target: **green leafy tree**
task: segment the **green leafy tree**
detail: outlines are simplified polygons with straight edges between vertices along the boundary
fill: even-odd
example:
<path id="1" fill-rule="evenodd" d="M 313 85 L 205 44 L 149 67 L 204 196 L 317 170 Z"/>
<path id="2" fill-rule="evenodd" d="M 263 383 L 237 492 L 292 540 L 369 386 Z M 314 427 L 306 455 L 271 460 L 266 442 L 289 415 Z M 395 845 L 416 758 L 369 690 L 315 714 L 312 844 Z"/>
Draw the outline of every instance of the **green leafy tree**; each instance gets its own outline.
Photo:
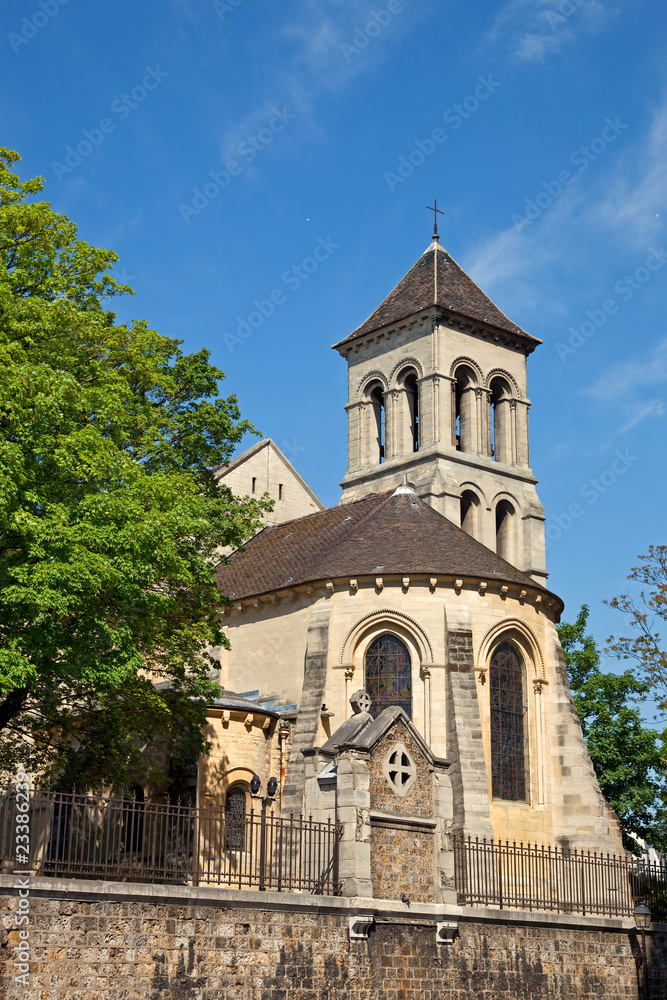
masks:
<path id="1" fill-rule="evenodd" d="M 626 848 L 637 852 L 637 843 L 628 834 L 635 833 L 659 849 L 667 849 L 667 833 L 665 807 L 664 737 L 646 726 L 639 707 L 649 694 L 649 686 L 630 669 L 621 674 L 601 672 L 600 653 L 593 637 L 586 632 L 589 608 L 583 605 L 574 624 L 564 623 L 556 627 L 565 654 L 572 693 L 588 748 L 601 789 L 620 819 Z"/>
<path id="2" fill-rule="evenodd" d="M 645 589 L 641 590 L 637 599 L 627 594 L 623 594 L 605 603 L 625 614 L 633 633 L 627 637 L 609 638 L 610 651 L 621 658 L 634 660 L 647 685 L 655 696 L 659 707 L 663 713 L 667 712 L 667 652 L 664 647 L 658 630 L 660 621 L 667 622 L 667 546 L 650 546 L 647 556 L 639 556 L 639 565 L 631 570 L 628 579 L 642 584 Z"/>
<path id="3" fill-rule="evenodd" d="M 23 182 L 11 169 L 19 155 L 0 149 L 0 769 L 10 773 L 20 763 L 66 785 L 126 787 L 133 774 L 152 766 L 142 748 L 156 740 L 164 761 L 182 762 L 207 749 L 202 733 L 207 701 L 218 691 L 208 678 L 214 662 L 207 651 L 226 644 L 220 621 L 221 599 L 215 581 L 216 552 L 226 546 L 238 546 L 255 531 L 268 501 L 237 497 L 217 481 L 210 469 L 227 462 L 245 432 L 257 433 L 240 415 L 235 396 L 218 397 L 222 372 L 209 364 L 207 351 L 184 355 L 178 341 L 158 334 L 143 321 L 122 324 L 102 303 L 109 297 L 132 292 L 109 273 L 118 257 L 79 240 L 74 222 L 33 197 L 43 189 L 42 177 Z"/>

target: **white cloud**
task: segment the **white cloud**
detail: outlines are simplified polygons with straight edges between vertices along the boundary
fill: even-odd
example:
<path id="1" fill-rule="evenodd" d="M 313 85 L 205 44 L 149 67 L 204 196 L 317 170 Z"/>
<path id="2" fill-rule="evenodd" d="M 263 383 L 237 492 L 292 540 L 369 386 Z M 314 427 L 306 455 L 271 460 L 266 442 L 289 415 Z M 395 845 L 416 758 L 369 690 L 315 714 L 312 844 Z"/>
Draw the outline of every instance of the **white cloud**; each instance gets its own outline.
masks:
<path id="1" fill-rule="evenodd" d="M 611 367 L 592 385 L 584 392 L 606 407 L 610 407 L 624 414 L 624 419 L 617 433 L 626 433 L 647 418 L 661 417 L 665 415 L 665 402 L 659 398 L 647 398 L 646 387 L 650 386 L 655 387 L 667 383 L 667 336 L 657 346 L 649 360 L 630 360 Z"/>
<path id="2" fill-rule="evenodd" d="M 629 412 L 629 418 L 627 422 L 618 429 L 620 433 L 626 432 L 638 424 L 647 417 L 657 416 L 659 417 L 664 416 L 665 411 L 663 401 L 653 399 L 640 403 L 635 404 L 628 408 Z"/>
<path id="3" fill-rule="evenodd" d="M 612 178 L 604 196 L 594 207 L 591 213 L 591 222 L 599 228 L 617 229 L 631 236 L 635 245 L 646 246 L 658 229 L 657 217 L 667 208 L 667 172 L 665 168 L 665 158 L 667 154 L 667 98 L 656 108 L 648 134 L 640 146 L 628 149 L 620 158 L 616 175 Z"/>
<path id="4" fill-rule="evenodd" d="M 514 224 L 480 241 L 465 254 L 465 267 L 479 284 L 491 293 L 500 288 L 509 292 L 514 300 L 531 304 L 537 293 L 537 278 L 544 279 L 539 290 L 543 303 L 548 295 L 546 267 L 553 261 L 567 261 L 571 274 L 595 272 L 599 242 L 604 240 L 607 251 L 615 250 L 626 267 L 629 252 L 646 253 L 654 240 L 659 241 L 663 224 L 659 216 L 667 210 L 667 173 L 664 166 L 667 155 L 667 100 L 666 96 L 655 110 L 647 131 L 634 142 L 623 147 L 612 145 L 568 186 L 533 220 L 522 224 L 528 200 L 534 201 L 544 191 L 543 182 L 553 182 L 561 169 L 571 166 L 568 157 L 555 165 L 551 176 L 539 179 L 512 216 Z M 560 309 L 563 302 L 555 295 L 550 307 Z"/>
<path id="5" fill-rule="evenodd" d="M 390 15 L 384 4 L 374 5 L 372 0 L 302 0 L 286 7 L 288 20 L 270 42 L 272 49 L 280 49 L 279 61 L 285 69 L 272 78 L 271 93 L 261 108 L 248 115 L 221 138 L 223 155 L 238 147 L 238 142 L 264 125 L 271 106 L 289 102 L 301 121 L 316 131 L 314 109 L 317 98 L 325 91 L 339 91 L 360 73 L 369 71 L 385 58 L 389 49 L 395 47 L 415 20 L 427 18 L 436 4 L 436 0 L 424 0 L 419 4 L 404 0 L 401 12 Z M 262 51 L 262 41 L 258 38 L 257 51 Z M 364 31 L 371 24 L 372 33 Z"/>
<path id="6" fill-rule="evenodd" d="M 581 35 L 594 35 L 599 33 L 628 6 L 637 5 L 637 0 L 534 0 L 509 0 L 499 10 L 492 28 L 484 40 L 484 48 L 505 47 L 518 59 L 534 62 L 544 62 L 549 56 L 558 54 L 568 45 L 575 43 Z"/>
<path id="7" fill-rule="evenodd" d="M 607 401 L 615 401 L 632 393 L 643 386 L 667 383 L 667 336 L 658 345 L 650 359 L 642 362 L 632 361 L 619 364 L 601 376 L 597 382 L 586 391 L 595 398 Z M 643 401 L 642 405 L 651 406 L 657 401 Z"/>

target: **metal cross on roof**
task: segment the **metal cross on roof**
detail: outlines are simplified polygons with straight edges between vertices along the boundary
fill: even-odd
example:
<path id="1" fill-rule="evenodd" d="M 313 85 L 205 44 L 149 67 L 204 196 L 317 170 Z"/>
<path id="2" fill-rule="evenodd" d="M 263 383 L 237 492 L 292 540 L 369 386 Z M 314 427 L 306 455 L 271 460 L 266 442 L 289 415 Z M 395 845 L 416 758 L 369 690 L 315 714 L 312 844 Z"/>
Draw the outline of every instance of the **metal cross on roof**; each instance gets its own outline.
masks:
<path id="1" fill-rule="evenodd" d="M 434 211 L 434 226 L 433 239 L 437 241 L 439 240 L 438 232 L 437 219 L 437 214 L 445 214 L 442 210 L 437 209 L 437 199 L 434 199 L 434 207 L 428 206 L 427 207 L 428 210 Z"/>

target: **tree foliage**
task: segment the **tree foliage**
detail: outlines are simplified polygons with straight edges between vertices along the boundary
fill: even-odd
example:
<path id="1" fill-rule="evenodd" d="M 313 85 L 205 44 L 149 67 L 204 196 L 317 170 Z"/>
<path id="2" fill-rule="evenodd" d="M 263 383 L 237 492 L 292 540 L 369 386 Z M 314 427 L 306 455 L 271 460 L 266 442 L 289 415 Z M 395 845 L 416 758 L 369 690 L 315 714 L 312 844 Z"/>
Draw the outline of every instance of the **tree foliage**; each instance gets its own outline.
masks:
<path id="1" fill-rule="evenodd" d="M 630 669 L 621 674 L 601 672 L 600 653 L 593 637 L 586 632 L 589 608 L 583 605 L 574 624 L 564 623 L 556 627 L 565 654 L 572 693 L 594 768 L 603 793 L 619 817 L 627 849 L 637 851 L 637 843 L 629 834 L 633 832 L 661 850 L 667 847 L 667 833 L 665 805 L 666 784 L 664 736 L 646 726 L 639 707 L 649 693 L 649 685 Z"/>
<path id="2" fill-rule="evenodd" d="M 605 603 L 627 615 L 632 634 L 628 636 L 609 639 L 609 650 L 621 658 L 634 660 L 663 713 L 667 711 L 667 655 L 658 628 L 660 619 L 667 623 L 667 546 L 650 546 L 647 556 L 639 556 L 639 565 L 632 568 L 628 578 L 650 589 L 642 589 L 637 600 L 626 593 Z"/>
<path id="3" fill-rule="evenodd" d="M 79 240 L 74 222 L 34 198 L 44 187 L 40 177 L 22 183 L 11 167 L 20 157 L 10 150 L 0 150 L 0 769 L 11 772 L 20 762 L 64 783 L 123 786 L 147 763 L 141 747 L 158 738 L 167 757 L 186 759 L 206 748 L 201 732 L 206 703 L 216 689 L 207 678 L 213 664 L 206 650 L 224 645 L 214 568 L 220 547 L 238 546 L 255 531 L 267 502 L 235 497 L 210 471 L 228 460 L 250 424 L 241 418 L 235 397 L 220 398 L 218 385 L 224 374 L 210 364 L 206 350 L 184 355 L 177 340 L 162 336 L 142 321 L 123 324 L 103 304 L 106 298 L 132 292 L 110 273 L 117 256 Z"/>

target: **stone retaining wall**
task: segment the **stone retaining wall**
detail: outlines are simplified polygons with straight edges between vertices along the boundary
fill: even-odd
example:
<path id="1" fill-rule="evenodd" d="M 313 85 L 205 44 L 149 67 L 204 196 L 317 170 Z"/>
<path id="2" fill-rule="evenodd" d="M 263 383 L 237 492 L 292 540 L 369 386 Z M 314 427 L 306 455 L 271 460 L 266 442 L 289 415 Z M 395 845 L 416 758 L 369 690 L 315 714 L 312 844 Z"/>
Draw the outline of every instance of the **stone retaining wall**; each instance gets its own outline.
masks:
<path id="1" fill-rule="evenodd" d="M 253 1000 L 439 1000 L 599 1000 L 636 1000 L 640 995 L 633 951 L 638 946 L 630 921 L 487 910 L 368 900 L 318 898 L 299 895 L 32 878 L 29 898 L 30 966 L 28 986 L 13 981 L 19 900 L 11 876 L 1 876 L 4 932 L 0 939 L 0 994 L 8 1000 Z M 652 1000 L 662 1000 L 667 994 L 667 925 L 656 925 L 650 937 Z M 375 919 L 367 940 L 349 940 L 350 917 L 361 914 Z M 458 921 L 458 931 L 452 945 L 436 944 L 436 921 Z"/>

